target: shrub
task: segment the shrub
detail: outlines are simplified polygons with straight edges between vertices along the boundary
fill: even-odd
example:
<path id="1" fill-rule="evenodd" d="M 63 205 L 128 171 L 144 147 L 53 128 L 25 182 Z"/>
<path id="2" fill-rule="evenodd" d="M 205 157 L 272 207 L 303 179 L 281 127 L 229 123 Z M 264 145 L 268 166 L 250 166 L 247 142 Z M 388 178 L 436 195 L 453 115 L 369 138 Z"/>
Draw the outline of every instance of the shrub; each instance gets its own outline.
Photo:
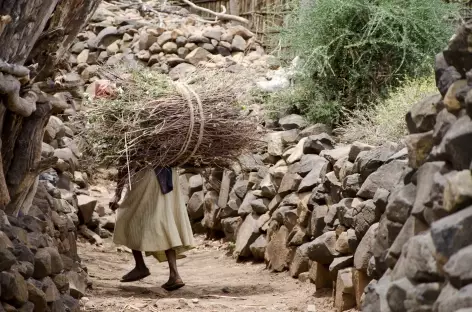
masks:
<path id="1" fill-rule="evenodd" d="M 372 104 L 371 108 L 361 111 L 355 111 L 347 115 L 345 123 L 336 130 L 343 142 L 350 143 L 356 141 L 360 141 L 375 145 L 380 145 L 386 141 L 390 141 L 397 142 L 408 133 L 405 121 L 405 116 L 413 104 L 421 100 L 428 95 L 437 92 L 433 75 L 429 77 L 407 81 L 402 84 L 402 86 L 393 90 L 385 100 L 380 100 Z"/>
<path id="2" fill-rule="evenodd" d="M 454 30 L 454 22 L 459 13 L 458 6 L 439 0 L 316 0 L 312 6 L 295 6 L 289 16 L 280 34 L 282 45 L 287 47 L 286 57 L 300 56 L 303 61 L 300 69 L 304 87 L 309 89 L 302 93 L 306 98 L 296 106 L 313 118 L 326 118 L 320 111 L 329 111 L 334 117 L 339 116 L 341 108 L 352 110 L 362 108 L 380 98 L 385 97 L 388 88 L 398 86 L 406 77 L 419 77 L 430 73 L 434 55 L 443 49 Z M 330 104 L 335 106 L 326 109 Z"/>

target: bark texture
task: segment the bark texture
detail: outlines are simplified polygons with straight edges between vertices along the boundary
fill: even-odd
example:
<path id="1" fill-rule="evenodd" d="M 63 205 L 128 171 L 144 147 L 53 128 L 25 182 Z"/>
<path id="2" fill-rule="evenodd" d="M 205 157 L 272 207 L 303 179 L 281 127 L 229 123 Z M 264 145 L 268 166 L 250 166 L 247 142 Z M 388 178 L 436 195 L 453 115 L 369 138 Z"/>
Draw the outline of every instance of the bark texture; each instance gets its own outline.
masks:
<path id="1" fill-rule="evenodd" d="M 34 78 L 35 82 L 40 82 L 52 77 L 57 66 L 65 56 L 74 39 L 94 13 L 101 0 L 0 0 L 0 193 L 0 209 L 5 210 L 8 214 L 15 215 L 21 210 L 28 211 L 32 196 L 36 191 L 39 173 L 52 165 L 57 159 L 41 159 L 41 148 L 45 127 L 48 123 L 51 112 L 51 103 L 37 98 L 46 99 L 40 96 L 40 91 L 31 87 L 28 77 L 29 69 L 20 65 L 37 64 L 38 71 Z"/>

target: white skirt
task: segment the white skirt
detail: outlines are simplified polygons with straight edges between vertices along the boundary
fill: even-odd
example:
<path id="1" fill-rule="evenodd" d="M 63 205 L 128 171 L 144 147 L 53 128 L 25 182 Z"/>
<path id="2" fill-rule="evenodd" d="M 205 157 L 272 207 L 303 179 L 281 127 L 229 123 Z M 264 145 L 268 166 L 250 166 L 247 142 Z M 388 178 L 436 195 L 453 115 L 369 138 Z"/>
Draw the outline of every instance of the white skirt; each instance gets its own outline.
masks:
<path id="1" fill-rule="evenodd" d="M 117 217 L 113 239 L 114 243 L 125 246 L 133 250 L 137 250 L 153 256 L 160 262 L 167 261 L 165 250 L 175 249 L 179 259 L 183 257 L 182 253 L 192 248 L 194 244 L 193 235 L 184 199 L 180 187 L 178 171 L 172 168 L 173 184 L 173 191 L 164 195 L 162 192 L 154 170 L 150 169 L 145 169 L 135 175 L 131 182 L 132 187 L 126 194 L 124 199 L 117 211 Z"/>

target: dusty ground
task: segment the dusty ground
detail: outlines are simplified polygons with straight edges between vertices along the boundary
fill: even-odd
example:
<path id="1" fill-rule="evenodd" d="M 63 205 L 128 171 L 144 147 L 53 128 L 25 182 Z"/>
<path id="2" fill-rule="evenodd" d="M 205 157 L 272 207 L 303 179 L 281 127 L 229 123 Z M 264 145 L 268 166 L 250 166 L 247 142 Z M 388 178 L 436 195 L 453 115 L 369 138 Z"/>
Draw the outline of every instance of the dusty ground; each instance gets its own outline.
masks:
<path id="1" fill-rule="evenodd" d="M 103 247 L 97 247 L 84 243 L 79 244 L 81 256 L 88 269 L 93 286 L 84 299 L 84 311 L 105 311 L 116 312 L 121 311 L 214 311 L 222 312 L 231 311 L 307 311 L 310 304 L 316 308 L 315 312 L 328 312 L 333 311 L 330 291 L 316 292 L 313 284 L 302 284 L 285 273 L 277 274 L 269 273 L 263 264 L 237 263 L 229 257 L 218 242 L 206 242 L 197 237 L 198 247 L 188 253 L 188 257 L 178 261 L 180 272 L 187 286 L 170 294 L 159 287 L 167 280 L 167 263 L 158 264 L 153 258 L 145 259 L 153 275 L 137 283 L 121 284 L 119 278 L 133 266 L 132 255 L 116 248 L 111 241 L 106 241 Z"/>
<path id="2" fill-rule="evenodd" d="M 132 268 L 134 263 L 131 254 L 113 244 L 111 239 L 105 240 L 103 246 L 98 247 L 79 241 L 79 253 L 88 270 L 93 285 L 83 300 L 83 310 L 92 312 L 99 311 L 111 312 L 184 311 L 226 312 L 233 311 L 286 311 L 333 312 L 332 290 L 321 290 L 317 292 L 314 285 L 310 283 L 302 283 L 285 273 L 275 274 L 266 270 L 264 264 L 246 263 L 238 263 L 228 255 L 227 245 L 214 241 L 206 241 L 201 237 L 196 237 L 197 247 L 187 253 L 187 258 L 178 260 L 179 271 L 186 284 L 184 288 L 171 293 L 167 292 L 160 287 L 168 278 L 168 263 L 159 263 L 151 257 L 145 259 L 151 271 L 151 276 L 141 281 L 133 283 L 120 284 L 120 278 Z M 101 172 L 98 179 L 90 189 L 91 195 L 98 199 L 98 205 L 107 206 L 114 191 L 113 185 L 109 180 L 109 171 Z"/>

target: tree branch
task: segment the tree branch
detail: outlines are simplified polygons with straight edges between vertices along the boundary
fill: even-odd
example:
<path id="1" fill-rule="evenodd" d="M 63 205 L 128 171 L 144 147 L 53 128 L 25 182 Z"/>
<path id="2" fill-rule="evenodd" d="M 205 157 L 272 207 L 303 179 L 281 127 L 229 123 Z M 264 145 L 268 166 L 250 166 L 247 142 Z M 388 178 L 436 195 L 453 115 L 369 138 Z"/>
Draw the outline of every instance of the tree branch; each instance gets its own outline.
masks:
<path id="1" fill-rule="evenodd" d="M 246 25 L 249 24 L 249 20 L 246 19 L 241 17 L 228 14 L 224 13 L 215 12 L 211 10 L 195 5 L 195 4 L 188 0 L 181 0 L 185 3 L 191 7 L 197 10 L 210 14 L 215 15 L 218 19 L 223 20 L 230 20 L 235 21 L 246 24 Z"/>
<path id="2" fill-rule="evenodd" d="M 9 74 L 4 74 L 0 72 L 0 94 L 3 94 L 7 96 L 7 100 L 5 104 L 8 109 L 24 117 L 30 116 L 36 109 L 36 102 L 38 98 L 35 92 L 31 91 L 27 92 L 24 98 L 20 97 L 19 91 L 20 93 L 21 84 L 18 79 Z"/>

